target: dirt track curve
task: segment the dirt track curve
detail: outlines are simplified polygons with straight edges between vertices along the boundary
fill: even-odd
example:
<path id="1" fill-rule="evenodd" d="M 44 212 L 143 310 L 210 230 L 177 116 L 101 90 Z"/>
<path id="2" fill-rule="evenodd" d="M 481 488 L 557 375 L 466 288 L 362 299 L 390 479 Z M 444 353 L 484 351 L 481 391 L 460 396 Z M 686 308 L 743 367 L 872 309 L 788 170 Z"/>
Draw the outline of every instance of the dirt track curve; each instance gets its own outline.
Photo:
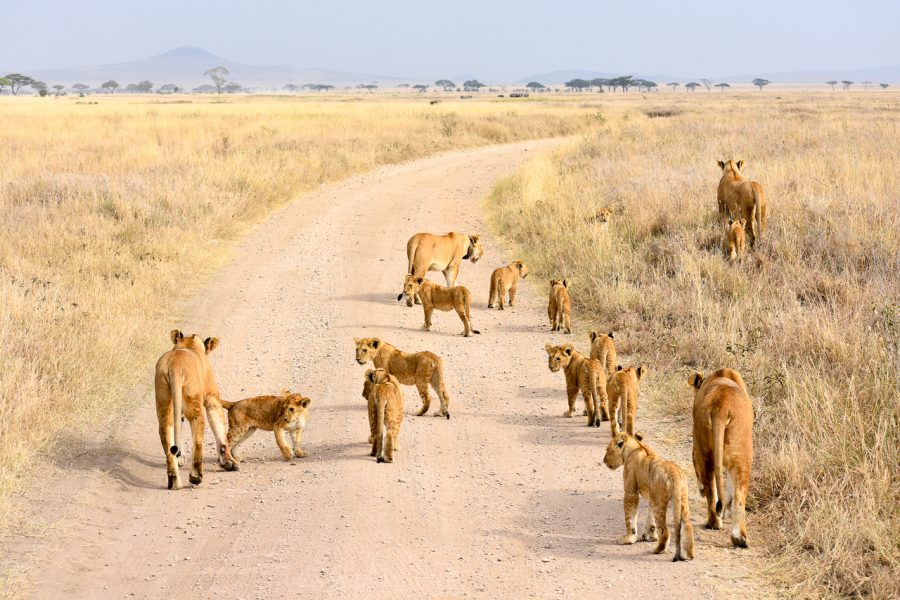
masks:
<path id="1" fill-rule="evenodd" d="M 449 153 L 356 176 L 304 196 L 255 229 L 236 250 L 234 260 L 214 278 L 178 325 L 185 331 L 220 337 L 221 347 L 210 357 L 224 398 L 233 399 L 291 388 L 314 399 L 304 443 L 310 458 L 283 462 L 270 433 L 258 432 L 244 445 L 241 471 L 229 474 L 215 465 L 211 431 L 207 430 L 205 479 L 200 487 L 166 492 L 165 466 L 156 431 L 148 366 L 146 401 L 132 422 L 111 435 L 93 468 L 85 465 L 75 488 L 55 488 L 44 501 L 69 510 L 68 526 L 32 552 L 24 590 L 35 598 L 595 598 L 693 598 L 717 595 L 710 586 L 711 554 L 730 552 L 699 543 L 697 561 L 671 564 L 672 550 L 655 557 L 647 543 L 625 548 L 614 543 L 623 530 L 621 472 L 611 472 L 598 463 L 610 431 L 586 428 L 582 418 L 565 419 L 564 376 L 547 371 L 544 343 L 571 339 L 586 350 L 587 340 L 548 332 L 544 282 L 525 280 L 517 308 L 503 312 L 486 310 L 490 271 L 509 262 L 481 219 L 481 203 L 493 183 L 532 156 L 559 143 L 544 140 Z M 355 364 L 353 336 L 379 336 L 405 350 L 429 349 L 444 357 L 452 420 L 412 415 L 419 404 L 415 388 L 404 387 L 406 416 L 394 465 L 377 464 L 368 456 L 366 404 L 360 394 L 364 367 Z M 476 265 L 464 263 L 458 283 L 473 290 L 473 324 L 483 334 L 466 340 L 456 314 L 437 312 L 432 333 L 421 331 L 422 311 L 395 301 L 406 265 L 405 242 L 413 232 L 453 230 L 485 234 L 486 257 Z M 159 353 L 168 349 L 168 331 L 159 332 Z"/>

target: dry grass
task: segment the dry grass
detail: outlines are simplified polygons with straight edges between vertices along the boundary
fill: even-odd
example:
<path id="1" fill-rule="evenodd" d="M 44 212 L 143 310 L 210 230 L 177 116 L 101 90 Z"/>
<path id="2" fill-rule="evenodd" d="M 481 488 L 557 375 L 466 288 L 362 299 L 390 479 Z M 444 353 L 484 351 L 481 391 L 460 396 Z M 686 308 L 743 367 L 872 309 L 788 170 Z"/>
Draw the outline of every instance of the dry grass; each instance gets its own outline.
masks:
<path id="1" fill-rule="evenodd" d="M 536 268 L 535 277 L 567 276 L 573 281 L 573 320 L 583 328 L 615 328 L 630 360 L 650 363 L 653 375 L 643 394 L 653 408 L 675 418 L 674 437 L 689 449 L 691 400 L 685 377 L 693 368 L 709 371 L 726 366 L 739 369 L 748 381 L 756 408 L 756 457 L 751 493 L 751 542 L 763 543 L 771 554 L 770 573 L 796 597 L 900 597 L 897 569 L 900 558 L 900 422 L 900 227 L 897 140 L 900 129 L 900 94 L 735 94 L 720 96 L 696 94 L 605 97 L 600 110 L 606 123 L 602 131 L 547 158 L 536 160 L 497 186 L 488 204 L 495 225 Z M 745 172 L 766 185 L 770 204 L 769 226 L 762 247 L 734 266 L 723 259 L 715 196 L 719 174 L 716 159 L 745 158 Z M 584 217 L 609 204 L 616 209 L 608 234 L 585 222 Z M 581 332 L 574 340 L 586 349 Z"/>
<path id="2" fill-rule="evenodd" d="M 490 101 L 446 102 L 433 106 L 422 100 L 271 98 L 195 98 L 189 100 L 92 97 L 90 103 L 73 99 L 4 98 L 0 104 L 0 272 L 0 524 L 9 505 L 2 498 L 22 483 L 21 475 L 39 454 L 52 450 L 60 435 L 82 426 L 101 427 L 121 408 L 140 400 L 126 396 L 137 380 L 148 379 L 160 338 L 171 328 L 175 303 L 198 289 L 205 276 L 226 257 L 229 242 L 280 204 L 321 183 L 382 164 L 398 162 L 449 149 L 574 133 L 593 123 L 588 110 L 549 103 L 508 104 Z"/>

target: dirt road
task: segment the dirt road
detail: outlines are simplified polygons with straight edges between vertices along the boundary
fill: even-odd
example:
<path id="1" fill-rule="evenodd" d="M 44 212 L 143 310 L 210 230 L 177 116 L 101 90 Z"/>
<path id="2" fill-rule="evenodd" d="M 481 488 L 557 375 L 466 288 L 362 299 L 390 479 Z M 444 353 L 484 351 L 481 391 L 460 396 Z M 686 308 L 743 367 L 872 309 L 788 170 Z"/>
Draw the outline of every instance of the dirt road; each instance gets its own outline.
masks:
<path id="1" fill-rule="evenodd" d="M 303 441 L 310 458 L 283 462 L 270 433 L 258 432 L 244 445 L 242 470 L 230 474 L 215 466 L 211 432 L 207 432 L 206 474 L 202 486 L 177 492 L 165 491 L 165 471 L 148 384 L 145 406 L 85 465 L 75 487 L 56 489 L 46 501 L 71 512 L 70 526 L 32 554 L 26 590 L 35 598 L 456 598 L 587 597 L 692 598 L 709 593 L 710 555 L 730 552 L 699 543 L 695 562 L 671 564 L 672 551 L 654 557 L 647 543 L 625 548 L 614 543 L 623 530 L 621 477 L 599 464 L 609 428 L 589 429 L 581 418 L 565 420 L 564 376 L 547 371 L 544 343 L 574 339 L 548 330 L 544 281 L 524 282 L 517 308 L 500 313 L 486 308 L 490 272 L 511 260 L 488 234 L 479 205 L 495 181 L 556 142 L 530 142 L 452 153 L 380 170 L 331 185 L 298 200 L 252 232 L 236 251 L 235 259 L 209 285 L 180 327 L 186 331 L 218 336 L 222 343 L 211 359 L 224 398 L 233 399 L 291 388 L 312 397 L 311 419 Z M 365 403 L 360 395 L 365 367 L 355 364 L 353 336 L 379 336 L 405 350 L 429 349 L 444 357 L 452 420 L 412 416 L 419 403 L 414 388 L 405 388 L 406 416 L 394 465 L 377 464 L 368 455 Z M 395 301 L 406 266 L 405 242 L 413 232 L 450 230 L 486 234 L 484 260 L 463 265 L 459 281 L 474 292 L 473 323 L 483 334 L 466 340 L 454 313 L 436 313 L 433 332 L 421 331 L 422 311 Z M 159 332 L 159 353 L 168 349 L 168 331 Z M 576 345 L 587 350 L 587 339 L 574 338 Z"/>

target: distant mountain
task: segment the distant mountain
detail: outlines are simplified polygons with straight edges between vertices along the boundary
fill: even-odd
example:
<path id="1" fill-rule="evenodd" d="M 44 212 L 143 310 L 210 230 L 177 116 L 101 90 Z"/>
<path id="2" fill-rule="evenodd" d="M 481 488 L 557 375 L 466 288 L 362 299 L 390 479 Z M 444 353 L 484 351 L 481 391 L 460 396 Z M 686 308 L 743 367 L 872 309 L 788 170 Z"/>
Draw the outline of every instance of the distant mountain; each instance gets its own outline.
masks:
<path id="1" fill-rule="evenodd" d="M 110 79 L 118 81 L 122 86 L 148 79 L 156 85 L 171 83 L 186 87 L 194 87 L 211 81 L 203 75 L 208 69 L 222 65 L 229 71 L 228 80 L 236 82 L 245 87 L 270 88 L 280 88 L 286 84 L 323 83 L 339 87 L 376 82 L 384 86 L 395 86 L 401 83 L 419 83 L 414 79 L 336 71 L 314 68 L 301 68 L 287 65 L 265 66 L 254 66 L 238 63 L 215 55 L 202 49 L 193 47 L 181 47 L 147 59 L 116 64 L 73 67 L 30 72 L 28 74 L 51 85 L 57 83 L 68 85 L 81 82 L 96 87 Z"/>
<path id="2" fill-rule="evenodd" d="M 882 67 L 880 68 L 783 72 L 767 72 L 750 75 L 732 75 L 707 78 L 717 82 L 740 83 L 749 83 L 754 79 L 759 77 L 767 79 L 775 83 L 806 83 L 817 84 L 832 80 L 848 80 L 856 82 L 871 81 L 875 84 L 881 83 L 900 84 L 900 67 Z M 559 84 L 578 78 L 588 80 L 599 78 L 609 78 L 627 75 L 660 83 L 699 81 L 700 77 L 686 78 L 681 76 L 624 72 L 613 73 L 581 69 L 568 69 L 538 74 L 519 79 L 515 83 L 524 84 L 534 80 L 547 85 Z"/>

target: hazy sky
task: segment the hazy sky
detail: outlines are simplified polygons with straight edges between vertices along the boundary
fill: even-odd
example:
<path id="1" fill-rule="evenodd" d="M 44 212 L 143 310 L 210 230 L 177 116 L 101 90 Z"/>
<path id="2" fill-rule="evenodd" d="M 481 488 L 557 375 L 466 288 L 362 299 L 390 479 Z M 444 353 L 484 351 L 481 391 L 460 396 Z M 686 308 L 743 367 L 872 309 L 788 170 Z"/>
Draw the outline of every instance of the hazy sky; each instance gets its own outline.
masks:
<path id="1" fill-rule="evenodd" d="M 669 74 L 680 76 L 752 75 L 756 73 L 829 68 L 865 68 L 900 64 L 900 0 L 746 0 L 742 1 L 668 0 L 481 0 L 282 0 L 0 0 L 0 10 L 5 26 L 0 39 L 0 68 L 27 70 L 136 60 L 189 44 L 238 62 L 257 65 L 283 64 L 422 78 L 470 74 L 485 80 L 509 80 L 556 69 L 581 68 L 620 73 Z"/>

